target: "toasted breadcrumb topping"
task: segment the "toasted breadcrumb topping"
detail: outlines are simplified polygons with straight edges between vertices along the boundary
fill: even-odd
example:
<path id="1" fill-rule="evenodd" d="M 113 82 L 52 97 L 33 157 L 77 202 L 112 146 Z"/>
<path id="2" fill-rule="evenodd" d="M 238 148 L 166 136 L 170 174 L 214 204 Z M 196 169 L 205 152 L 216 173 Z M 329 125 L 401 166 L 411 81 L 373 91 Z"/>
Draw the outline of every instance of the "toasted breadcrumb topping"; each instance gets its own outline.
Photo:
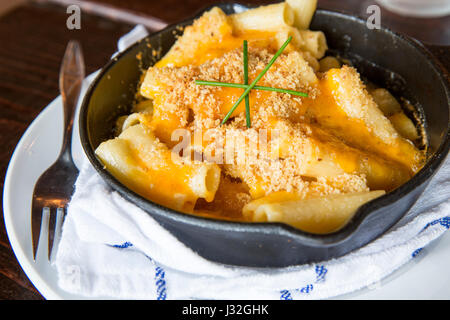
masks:
<path id="1" fill-rule="evenodd" d="M 221 87 L 215 87 L 203 86 L 195 84 L 194 80 L 219 81 L 233 83 L 243 83 L 242 49 L 235 49 L 221 57 L 209 61 L 199 66 L 194 66 L 151 68 L 148 71 L 144 81 L 144 85 L 141 89 L 141 94 L 148 98 L 164 100 L 164 112 L 176 113 L 183 120 L 188 109 L 192 109 L 194 113 L 195 127 L 200 128 L 214 128 L 223 117 L 222 107 L 224 103 L 229 103 L 229 99 L 221 99 L 220 92 L 227 90 Z M 313 70 L 303 58 L 301 54 L 295 51 L 280 56 L 277 61 L 258 83 L 258 85 L 295 90 L 307 93 L 313 99 L 319 91 L 314 85 L 316 78 Z M 257 101 L 251 110 L 253 125 L 257 127 L 274 117 L 289 118 L 300 115 L 301 111 L 302 98 L 288 94 L 255 90 L 253 96 Z M 250 79 L 257 76 L 274 55 L 265 49 L 257 48 L 249 48 L 249 71 Z M 240 114 L 235 122 L 235 126 L 239 125 L 244 115 Z M 162 96 L 155 97 L 152 92 L 162 92 Z M 239 95 L 244 90 L 238 90 Z M 304 77 L 305 73 L 311 76 Z M 184 119 L 182 125 L 186 125 Z"/>

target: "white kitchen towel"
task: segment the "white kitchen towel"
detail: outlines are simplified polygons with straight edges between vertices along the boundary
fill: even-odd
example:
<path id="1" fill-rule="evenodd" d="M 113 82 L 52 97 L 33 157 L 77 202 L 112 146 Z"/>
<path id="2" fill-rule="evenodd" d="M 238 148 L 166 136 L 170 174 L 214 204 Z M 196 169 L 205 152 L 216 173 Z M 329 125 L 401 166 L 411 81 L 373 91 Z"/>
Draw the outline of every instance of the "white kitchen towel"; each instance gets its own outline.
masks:
<path id="1" fill-rule="evenodd" d="M 57 269 L 59 286 L 69 292 L 86 297 L 105 297 L 127 299 L 319 299 L 338 296 L 375 284 L 412 259 L 427 245 L 442 235 L 450 227 L 450 162 L 448 158 L 419 200 L 402 220 L 386 234 L 369 244 L 343 257 L 313 264 L 271 269 L 240 267 L 220 264 L 206 260 L 187 247 L 161 226 L 148 214 L 123 198 L 106 184 L 86 159 L 76 183 L 76 190 L 69 206 L 54 264 Z M 126 37 L 121 39 L 121 50 L 136 40 L 136 31 L 131 39 Z"/>

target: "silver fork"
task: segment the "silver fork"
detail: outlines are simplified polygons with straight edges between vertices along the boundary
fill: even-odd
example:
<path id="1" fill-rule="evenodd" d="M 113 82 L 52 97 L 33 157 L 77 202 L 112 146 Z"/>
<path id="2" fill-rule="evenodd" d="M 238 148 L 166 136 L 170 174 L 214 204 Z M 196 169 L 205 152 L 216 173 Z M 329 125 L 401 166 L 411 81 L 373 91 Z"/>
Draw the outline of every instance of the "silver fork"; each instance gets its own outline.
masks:
<path id="1" fill-rule="evenodd" d="M 67 46 L 60 70 L 59 81 L 59 86 L 64 108 L 64 127 L 63 144 L 58 159 L 39 178 L 35 185 L 33 194 L 31 218 L 33 249 L 33 256 L 34 260 L 43 255 L 42 252 L 47 252 L 47 259 L 52 260 L 52 252 L 58 241 L 61 228 L 65 215 L 65 209 L 73 193 L 75 181 L 78 174 L 78 170 L 73 161 L 71 153 L 71 142 L 74 113 L 80 93 L 83 80 L 85 76 L 85 72 L 84 61 L 80 44 L 76 41 L 70 41 Z M 47 244 L 46 248 L 42 248 Z"/>

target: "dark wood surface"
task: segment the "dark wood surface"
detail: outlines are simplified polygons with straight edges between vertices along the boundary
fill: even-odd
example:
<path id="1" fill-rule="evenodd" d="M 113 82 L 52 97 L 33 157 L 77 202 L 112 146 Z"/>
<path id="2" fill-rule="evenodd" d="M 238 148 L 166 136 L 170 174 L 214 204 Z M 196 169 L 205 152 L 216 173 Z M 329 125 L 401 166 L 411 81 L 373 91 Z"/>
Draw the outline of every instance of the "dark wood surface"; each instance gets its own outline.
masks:
<path id="1" fill-rule="evenodd" d="M 147 1 L 143 0 L 133 0 L 129 1 L 117 0 L 91 0 L 87 1 L 71 0 L 51 0 L 54 2 L 62 4 L 73 3 L 79 4 L 84 7 L 89 11 L 101 11 L 104 13 L 109 8 L 118 8 L 125 12 L 145 17 L 155 17 L 163 21 L 170 23 L 174 23 L 182 19 L 193 15 L 202 8 L 212 5 L 218 2 L 217 0 L 162 0 L 158 1 L 154 0 Z M 444 45 L 450 45 L 450 15 L 443 18 L 427 19 L 414 18 L 401 16 L 385 10 L 381 6 L 381 21 L 382 25 L 429 43 Z M 348 12 L 363 17 L 368 17 L 367 10 L 368 6 L 377 3 L 373 0 L 318 0 L 319 6 L 323 8 L 338 11 Z M 254 5 L 266 4 L 276 2 L 281 0 L 235 0 L 239 2 Z M 111 13 L 112 18 L 122 19 L 126 18 L 125 15 Z M 149 24 L 154 25 L 153 20 Z"/>
<path id="2" fill-rule="evenodd" d="M 3 192 L 4 179 L 9 161 L 16 144 L 31 122 L 58 94 L 58 75 L 60 63 L 67 43 L 70 39 L 78 39 L 83 47 L 86 64 L 86 72 L 90 73 L 104 65 L 115 51 L 117 39 L 132 28 L 137 21 L 142 22 L 151 30 L 162 27 L 166 23 L 172 23 L 192 15 L 202 8 L 218 1 L 211 0 L 133 0 L 127 1 L 109 0 L 76 1 L 60 0 L 28 2 L 0 16 L 0 184 Z M 435 19 L 414 19 L 401 17 L 382 10 L 382 24 L 431 44 L 440 44 L 430 48 L 446 67 L 450 70 L 450 48 L 444 45 L 450 45 L 450 17 Z M 36 300 L 43 299 L 25 275 L 16 259 L 9 243 L 4 225 L 3 210 L 0 219 L 0 300 Z M 374 1 L 360 0 L 319 0 L 320 7 L 350 12 L 362 16 L 366 16 L 365 9 Z M 81 30 L 67 30 L 66 25 L 68 3 L 75 3 L 80 5 L 82 9 Z M 244 3 L 261 4 L 272 2 L 252 0 Z"/>

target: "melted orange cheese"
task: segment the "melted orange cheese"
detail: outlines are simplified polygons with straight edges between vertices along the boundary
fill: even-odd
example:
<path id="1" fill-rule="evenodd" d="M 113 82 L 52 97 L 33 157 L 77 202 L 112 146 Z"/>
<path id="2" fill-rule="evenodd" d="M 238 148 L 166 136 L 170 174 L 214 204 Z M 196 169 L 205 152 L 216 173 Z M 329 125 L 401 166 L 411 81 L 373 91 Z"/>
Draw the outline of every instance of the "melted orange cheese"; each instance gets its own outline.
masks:
<path id="1" fill-rule="evenodd" d="M 155 67 L 174 66 L 178 67 L 186 65 L 193 65 L 197 66 L 207 61 L 224 55 L 225 53 L 242 46 L 243 40 L 248 40 L 250 46 L 265 48 L 272 50 L 277 50 L 277 42 L 275 38 L 276 33 L 272 32 L 253 31 L 249 31 L 239 34 L 234 34 L 225 27 L 220 28 L 221 37 L 213 37 L 198 44 L 194 56 L 190 56 L 175 50 L 170 52 L 155 64 Z"/>

